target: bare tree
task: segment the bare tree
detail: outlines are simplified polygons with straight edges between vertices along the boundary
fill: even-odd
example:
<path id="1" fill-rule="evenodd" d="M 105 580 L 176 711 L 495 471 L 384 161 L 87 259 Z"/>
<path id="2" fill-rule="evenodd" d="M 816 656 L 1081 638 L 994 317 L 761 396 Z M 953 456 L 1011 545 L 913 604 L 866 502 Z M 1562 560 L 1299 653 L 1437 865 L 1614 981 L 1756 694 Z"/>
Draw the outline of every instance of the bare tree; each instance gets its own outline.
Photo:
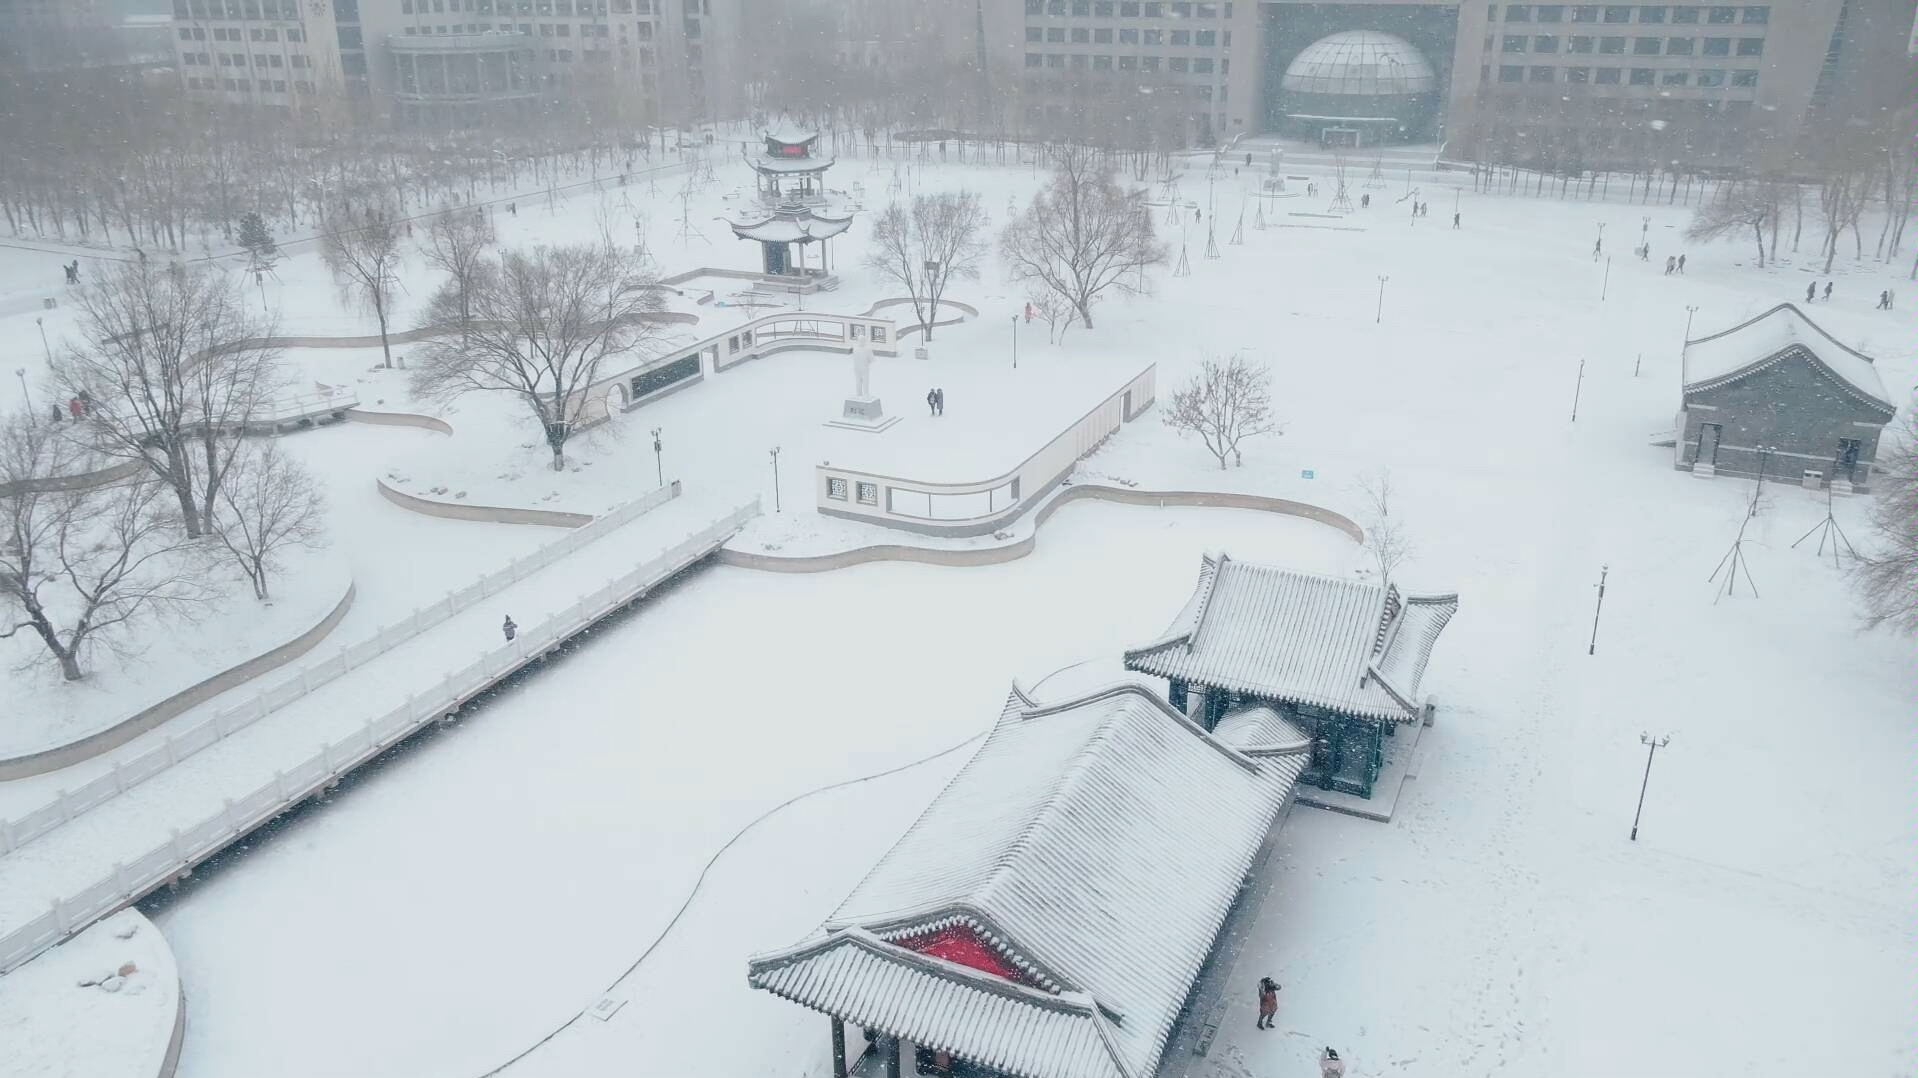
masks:
<path id="1" fill-rule="evenodd" d="M 414 375 L 415 391 L 441 401 L 474 391 L 505 392 L 523 400 L 543 429 L 555 472 L 564 469 L 564 445 L 581 423 L 589 402 L 588 389 L 600 380 L 608 364 L 640 352 L 658 333 L 664 301 L 643 251 L 582 244 L 506 251 L 481 278 L 472 296 L 473 323 L 464 342 L 445 339 L 426 348 L 424 364 Z"/>
<path id="2" fill-rule="evenodd" d="M 1364 545 L 1373 557 L 1380 585 L 1389 585 L 1396 570 L 1410 555 L 1413 548 L 1400 518 L 1394 515 L 1391 500 L 1393 494 L 1390 472 L 1383 470 L 1360 477 L 1359 486 L 1368 500 L 1363 525 L 1365 533 Z"/>
<path id="3" fill-rule="evenodd" d="M 1208 357 L 1197 374 L 1183 387 L 1174 392 L 1163 422 L 1177 431 L 1198 435 L 1224 471 L 1229 456 L 1242 467 L 1241 443 L 1245 438 L 1284 432 L 1271 416 L 1270 370 L 1264 366 L 1249 363 L 1243 355 L 1236 354 L 1225 361 Z"/>
<path id="4" fill-rule="evenodd" d="M 83 678 L 90 649 L 100 644 L 116 645 L 119 631 L 145 616 L 180 610 L 206 595 L 199 579 L 195 546 L 163 510 L 168 486 L 146 474 L 120 484 L 80 487 L 48 481 L 84 469 L 89 454 L 73 429 L 34 424 L 18 415 L 0 424 L 0 613 L 0 640 L 27 630 L 40 640 L 68 682 Z"/>
<path id="5" fill-rule="evenodd" d="M 1727 179 L 1721 183 L 1713 199 L 1696 210 L 1685 232 L 1687 238 L 1696 241 L 1711 241 L 1749 228 L 1754 236 L 1760 269 L 1766 265 L 1766 251 L 1763 227 L 1767 220 L 1775 217 L 1779 207 L 1780 185 L 1756 178 Z"/>
<path id="6" fill-rule="evenodd" d="M 428 324 L 442 325 L 457 324 L 464 334 L 471 322 L 471 296 L 478 276 L 487 266 L 485 255 L 496 239 L 493 225 L 480 208 L 448 206 L 428 222 L 423 257 L 448 275 L 441 290 L 446 298 L 436 294 L 431 305 L 431 315 L 456 314 L 457 321 L 434 320 Z"/>
<path id="7" fill-rule="evenodd" d="M 399 285 L 398 270 L 404 259 L 398 247 L 403 226 L 392 209 L 371 209 L 360 215 L 337 209 L 327 215 L 327 230 L 322 236 L 322 256 L 345 298 L 357 301 L 376 316 L 386 368 L 393 366 L 389 335 L 390 316 Z"/>
<path id="8" fill-rule="evenodd" d="M 1918 630 L 1918 419 L 1908 410 L 1897 433 L 1898 442 L 1882 452 L 1876 465 L 1878 489 L 1871 514 L 1873 540 L 1868 551 L 1853 565 L 1853 582 L 1866 609 L 1868 625 L 1889 625 L 1907 632 Z"/>
<path id="9" fill-rule="evenodd" d="M 1047 322 L 1049 343 L 1060 344 L 1077 314 L 1070 302 L 1056 292 L 1040 289 L 1030 293 L 1026 302 Z"/>
<path id="10" fill-rule="evenodd" d="M 291 548 L 314 548 L 324 541 L 323 497 L 309 473 L 296 461 L 284 455 L 273 441 L 249 441 L 233 462 L 213 517 L 213 532 L 251 582 L 257 599 L 269 598 L 268 575 L 280 568 L 279 555 Z"/>
<path id="11" fill-rule="evenodd" d="M 1128 191 L 1119 184 L 1114 165 L 1081 148 L 1070 147 L 1055 154 L 1055 170 L 1049 185 L 1034 198 L 1023 215 L 1008 224 L 1001 237 L 1001 248 L 1013 279 L 1034 283 L 1067 299 L 1087 329 L 1093 328 L 1091 308 L 1109 288 L 1128 293 L 1139 291 L 1142 267 L 1164 261 L 1167 249 L 1155 238 L 1143 191 Z"/>
<path id="12" fill-rule="evenodd" d="M 88 419 L 104 450 L 115 456 L 138 461 L 174 491 L 189 537 L 203 534 L 209 509 L 233 453 L 233 434 L 244 427 L 277 384 L 278 352 L 270 346 L 271 326 L 254 315 L 231 280 L 212 266 L 156 266 L 126 263 L 81 291 L 78 320 L 82 341 L 54 361 L 54 379 L 62 390 L 89 401 Z"/>
<path id="13" fill-rule="evenodd" d="M 953 278 L 977 278 L 986 248 L 980 236 L 988 217 L 978 194 L 961 191 L 914 196 L 909 207 L 894 201 L 873 224 L 872 249 L 866 259 L 867 266 L 905 287 L 926 340 L 931 340 L 941 298 Z"/>

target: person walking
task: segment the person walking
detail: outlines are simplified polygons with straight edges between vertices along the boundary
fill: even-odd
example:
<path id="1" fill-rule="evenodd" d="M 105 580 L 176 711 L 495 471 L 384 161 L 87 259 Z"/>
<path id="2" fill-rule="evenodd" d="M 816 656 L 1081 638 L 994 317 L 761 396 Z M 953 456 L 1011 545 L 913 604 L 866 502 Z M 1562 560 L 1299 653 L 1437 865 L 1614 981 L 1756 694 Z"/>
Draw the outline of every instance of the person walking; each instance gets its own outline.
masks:
<path id="1" fill-rule="evenodd" d="M 1461 215 L 1458 211 L 1453 214 L 1452 226 L 1455 230 L 1461 228 Z"/>
<path id="2" fill-rule="evenodd" d="M 1876 309 L 1881 310 L 1890 310 L 1890 291 L 1881 291 L 1879 302 Z"/>
<path id="3" fill-rule="evenodd" d="M 927 390 L 926 401 L 929 411 L 929 417 L 937 415 L 937 406 L 938 390 L 936 388 Z"/>
<path id="4" fill-rule="evenodd" d="M 510 643 L 515 639 L 517 632 L 517 625 L 508 614 L 504 620 L 502 627 L 503 634 L 506 642 Z"/>
<path id="5" fill-rule="evenodd" d="M 1833 288 L 1833 282 L 1827 281 L 1824 287 L 1823 295 L 1823 299 L 1828 302 L 1831 300 Z"/>
<path id="6" fill-rule="evenodd" d="M 1323 1051 L 1319 1061 L 1319 1065 L 1321 1078 L 1344 1078 L 1346 1071 L 1344 1062 L 1335 1049 L 1327 1046 Z"/>
<path id="7" fill-rule="evenodd" d="M 1276 1012 L 1278 993 L 1281 987 L 1269 977 L 1262 977 L 1259 982 L 1258 997 L 1258 1008 L 1259 1016 L 1254 1028 L 1271 1029 Z"/>
<path id="8" fill-rule="evenodd" d="M 1816 297 L 1816 282 L 1808 283 L 1805 299 L 1807 303 L 1813 302 Z"/>
<path id="9" fill-rule="evenodd" d="M 943 388 L 939 388 L 935 390 L 935 414 L 943 417 L 946 400 Z"/>
<path id="10" fill-rule="evenodd" d="M 1677 270 L 1682 275 L 1685 269 L 1686 256 L 1683 254 L 1679 254 L 1677 261 Z"/>
<path id="11" fill-rule="evenodd" d="M 57 425 L 63 418 L 60 406 L 56 403 L 51 406 L 51 411 L 52 421 Z"/>
<path id="12" fill-rule="evenodd" d="M 72 419 L 79 420 L 83 416 L 85 407 L 77 396 L 69 399 L 68 408 Z"/>
<path id="13" fill-rule="evenodd" d="M 1665 275 L 1673 275 L 1676 271 L 1676 259 L 1673 255 L 1666 258 L 1665 271 Z"/>
<path id="14" fill-rule="evenodd" d="M 1602 250 L 1602 238 L 1595 240 L 1594 247 L 1592 253 L 1593 260 L 1595 261 L 1600 257 Z"/>

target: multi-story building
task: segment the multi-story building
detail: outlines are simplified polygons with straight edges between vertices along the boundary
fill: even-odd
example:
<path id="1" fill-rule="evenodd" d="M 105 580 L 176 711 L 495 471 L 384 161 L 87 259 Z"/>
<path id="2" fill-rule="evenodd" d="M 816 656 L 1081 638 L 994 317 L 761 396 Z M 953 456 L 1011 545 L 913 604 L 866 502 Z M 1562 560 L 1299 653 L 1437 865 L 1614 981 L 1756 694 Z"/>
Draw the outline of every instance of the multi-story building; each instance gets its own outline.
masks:
<path id="1" fill-rule="evenodd" d="M 141 69 L 151 65 L 165 66 L 172 61 L 172 51 L 166 44 L 168 27 L 119 0 L 0 0 L 0 70 L 44 72 L 78 69 Z"/>
<path id="2" fill-rule="evenodd" d="M 1032 132 L 1089 137 L 1132 135 L 1153 115 L 1171 118 L 1187 139 L 1201 143 L 1264 133 L 1365 145 L 1383 141 L 1443 143 L 1448 156 L 1504 158 L 1566 166 L 1661 162 L 1668 157 L 1695 164 L 1737 156 L 1752 130 L 1802 131 L 1817 108 L 1856 112 L 1860 102 L 1909 98 L 1912 0 L 1797 0 L 1788 4 L 1521 4 L 1411 0 L 1174 2 L 1155 0 L 973 0 L 980 5 L 992 80 L 1018 101 L 1015 123 Z"/>
<path id="3" fill-rule="evenodd" d="M 474 122 L 509 111 L 588 102 L 634 121 L 680 123 L 736 114 L 741 96 L 733 55 L 745 0 L 174 0 L 180 74 L 184 87 L 229 101 L 297 107 L 318 106 L 339 95 L 370 97 L 376 110 L 397 121 Z"/>

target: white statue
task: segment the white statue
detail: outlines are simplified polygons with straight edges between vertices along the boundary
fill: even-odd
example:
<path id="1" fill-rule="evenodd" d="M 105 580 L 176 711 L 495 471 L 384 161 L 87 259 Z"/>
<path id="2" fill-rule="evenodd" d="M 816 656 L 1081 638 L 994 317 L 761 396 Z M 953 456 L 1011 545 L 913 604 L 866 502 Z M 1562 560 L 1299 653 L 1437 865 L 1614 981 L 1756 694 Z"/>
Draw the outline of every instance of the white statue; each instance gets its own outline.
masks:
<path id="1" fill-rule="evenodd" d="M 870 370 L 873 358 L 873 353 L 868 339 L 861 337 L 854 344 L 852 352 L 853 371 L 855 382 L 855 397 L 863 399 L 870 397 Z"/>

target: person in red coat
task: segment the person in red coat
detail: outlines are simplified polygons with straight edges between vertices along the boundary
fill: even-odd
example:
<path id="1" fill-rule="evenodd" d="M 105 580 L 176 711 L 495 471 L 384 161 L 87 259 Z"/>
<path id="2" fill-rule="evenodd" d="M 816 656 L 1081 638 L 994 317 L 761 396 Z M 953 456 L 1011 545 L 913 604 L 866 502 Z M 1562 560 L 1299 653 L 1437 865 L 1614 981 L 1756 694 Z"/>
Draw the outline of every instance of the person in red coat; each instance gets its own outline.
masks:
<path id="1" fill-rule="evenodd" d="M 1259 1014 L 1257 1029 L 1271 1029 L 1277 1006 L 1277 999 L 1280 986 L 1269 977 L 1261 977 L 1259 984 L 1258 1004 Z"/>

